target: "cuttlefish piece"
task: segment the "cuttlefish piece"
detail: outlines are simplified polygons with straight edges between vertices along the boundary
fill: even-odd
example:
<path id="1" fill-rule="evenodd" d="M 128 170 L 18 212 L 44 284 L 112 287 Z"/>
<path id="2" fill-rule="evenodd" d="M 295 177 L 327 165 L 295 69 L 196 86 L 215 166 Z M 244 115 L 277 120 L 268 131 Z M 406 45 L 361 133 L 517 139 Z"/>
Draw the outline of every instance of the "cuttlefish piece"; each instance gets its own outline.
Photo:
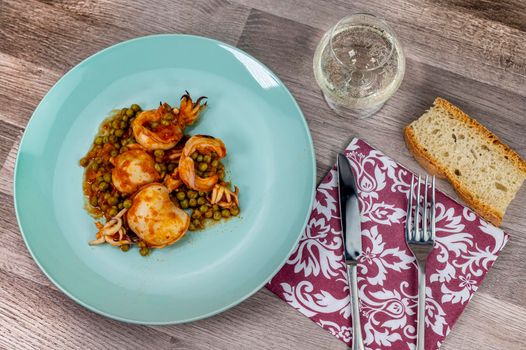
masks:
<path id="1" fill-rule="evenodd" d="M 132 193 L 142 186 L 159 180 L 160 174 L 155 169 L 155 161 L 149 154 L 142 150 L 138 149 L 135 149 L 124 152 L 113 159 L 114 168 L 112 171 L 112 182 L 117 190 L 123 193 Z"/>
<path id="2" fill-rule="evenodd" d="M 157 110 L 147 110 L 142 112 L 133 120 L 132 125 L 133 134 L 137 142 L 147 150 L 154 150 L 159 149 L 166 150 L 174 147 L 183 136 L 185 124 L 179 122 L 169 106 L 166 104 L 162 104 Z M 159 125 L 154 129 L 147 127 L 153 123 L 159 124 L 164 115 L 168 114 L 172 120 L 168 125 Z"/>
<path id="3" fill-rule="evenodd" d="M 185 127 L 194 123 L 198 118 L 200 114 L 206 107 L 207 103 L 200 103 L 207 97 L 201 96 L 194 103 L 187 91 L 182 97 L 179 108 L 172 108 L 166 103 L 162 103 L 157 109 L 147 110 L 142 112 L 133 120 L 132 125 L 133 134 L 137 142 L 147 150 L 154 150 L 158 149 L 167 150 L 172 148 L 182 139 Z"/>
<path id="4" fill-rule="evenodd" d="M 89 242 L 90 245 L 96 245 L 101 244 L 106 242 L 112 245 L 116 246 L 120 246 L 125 244 L 129 244 L 132 242 L 127 239 L 126 232 L 123 226 L 122 216 L 126 213 L 127 209 L 122 209 L 118 214 L 109 220 L 103 225 L 100 223 L 96 223 L 97 228 L 99 230 L 96 235 L 96 239 Z"/>
<path id="5" fill-rule="evenodd" d="M 192 153 L 198 151 L 203 154 L 210 154 L 215 151 L 219 158 L 224 158 L 226 155 L 226 148 L 224 144 L 220 139 L 204 135 L 197 135 L 192 137 L 186 142 L 181 155 L 178 168 L 179 177 L 185 185 L 194 190 L 205 192 L 210 191 L 219 180 L 218 174 L 214 174 L 205 178 L 201 177 L 196 174 L 194 161 L 191 157 Z"/>
<path id="6" fill-rule="evenodd" d="M 161 248 L 173 244 L 184 236 L 190 224 L 190 216 L 181 209 L 174 205 L 169 196 L 170 190 L 165 186 L 158 183 L 154 183 L 144 187 L 134 196 L 132 205 L 127 213 L 127 221 L 129 226 L 149 247 L 156 248 Z"/>
<path id="7" fill-rule="evenodd" d="M 238 198 L 239 190 L 236 185 L 234 186 L 235 190 L 231 191 L 227 186 L 216 184 L 213 189 L 209 200 L 211 204 L 217 204 L 221 207 L 226 209 L 231 208 L 235 206 L 239 206 L 239 202 Z"/>

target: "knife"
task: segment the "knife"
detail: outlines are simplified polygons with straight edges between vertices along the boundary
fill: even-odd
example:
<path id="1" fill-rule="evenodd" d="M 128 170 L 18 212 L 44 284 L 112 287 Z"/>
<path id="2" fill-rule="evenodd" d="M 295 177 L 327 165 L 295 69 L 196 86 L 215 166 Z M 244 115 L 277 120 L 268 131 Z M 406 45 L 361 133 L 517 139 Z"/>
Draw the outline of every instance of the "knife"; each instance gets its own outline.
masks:
<path id="1" fill-rule="evenodd" d="M 340 214 L 341 225 L 344 241 L 344 251 L 346 263 L 348 266 L 348 279 L 350 284 L 351 294 L 352 320 L 353 335 L 352 350 L 364 350 L 361 328 L 359 306 L 357 279 L 357 268 L 358 260 L 362 253 L 360 213 L 358 203 L 358 195 L 356 183 L 349 161 L 344 154 L 339 153 L 337 159 L 338 183 Z"/>

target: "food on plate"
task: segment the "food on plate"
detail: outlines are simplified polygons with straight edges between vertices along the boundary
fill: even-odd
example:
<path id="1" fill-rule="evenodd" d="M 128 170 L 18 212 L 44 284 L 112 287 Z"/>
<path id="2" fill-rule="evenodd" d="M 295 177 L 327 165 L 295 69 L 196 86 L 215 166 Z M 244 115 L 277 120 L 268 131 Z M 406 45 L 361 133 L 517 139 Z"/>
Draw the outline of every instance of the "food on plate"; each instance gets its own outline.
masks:
<path id="1" fill-rule="evenodd" d="M 418 162 L 431 173 L 447 178 L 464 201 L 485 219 L 497 226 L 501 224 L 506 209 L 517 193 L 526 177 L 526 162 L 515 152 L 502 142 L 490 131 L 452 104 L 441 98 L 436 98 L 432 107 L 418 119 L 409 124 L 404 130 L 406 143 L 410 151 Z"/>
<path id="2" fill-rule="evenodd" d="M 174 243 L 178 240 L 183 237 L 190 225 L 190 216 L 183 210 L 178 207 L 170 198 L 170 191 L 163 184 L 153 183 L 144 187 L 134 196 L 132 205 L 126 214 L 128 224 L 131 230 L 150 247 L 157 248 L 161 248 Z"/>
<path id="3" fill-rule="evenodd" d="M 112 173 L 111 181 L 114 187 L 119 191 L 123 193 L 129 194 L 134 192 L 143 185 L 157 181 L 160 177 L 160 175 L 155 168 L 155 162 L 154 158 L 144 151 L 140 149 L 134 149 L 124 152 L 115 157 L 112 162 L 114 166 Z"/>
<path id="4" fill-rule="evenodd" d="M 207 192 L 213 189 L 219 180 L 218 169 L 219 160 L 226 156 L 226 150 L 225 146 L 221 140 L 209 136 L 201 135 L 197 135 L 190 138 L 186 143 L 181 154 L 178 174 L 183 183 L 190 188 L 199 191 L 203 191 Z M 207 161 L 200 163 L 200 157 Z"/>
<path id="5" fill-rule="evenodd" d="M 213 223 L 240 215 L 239 189 L 226 181 L 225 167 L 222 162 L 228 153 L 222 140 L 208 135 L 186 136 L 184 128 L 195 123 L 206 106 L 205 96 L 193 101 L 187 91 L 181 98 L 179 107 L 172 108 L 168 103 L 160 103 L 159 108 L 143 111 L 137 103 L 115 112 L 102 123 L 89 151 L 79 162 L 84 169 L 83 192 L 87 199 L 86 208 L 92 216 L 106 222 L 96 222 L 97 232 L 90 244 L 95 245 L 106 243 L 119 247 L 123 251 L 127 251 L 136 244 L 141 255 L 148 255 L 151 248 L 161 248 L 174 244 L 188 232 L 201 230 Z"/>
<path id="6" fill-rule="evenodd" d="M 201 101 L 206 97 L 200 97 L 194 104 L 188 92 L 182 96 L 179 108 L 172 108 L 169 104 L 165 103 L 161 104 L 156 110 L 149 110 L 139 113 L 132 123 L 133 135 L 136 141 L 147 150 L 154 150 L 158 149 L 165 150 L 173 148 L 182 138 L 185 127 L 194 123 L 198 118 L 200 113 L 206 106 L 206 102 L 201 105 Z"/>

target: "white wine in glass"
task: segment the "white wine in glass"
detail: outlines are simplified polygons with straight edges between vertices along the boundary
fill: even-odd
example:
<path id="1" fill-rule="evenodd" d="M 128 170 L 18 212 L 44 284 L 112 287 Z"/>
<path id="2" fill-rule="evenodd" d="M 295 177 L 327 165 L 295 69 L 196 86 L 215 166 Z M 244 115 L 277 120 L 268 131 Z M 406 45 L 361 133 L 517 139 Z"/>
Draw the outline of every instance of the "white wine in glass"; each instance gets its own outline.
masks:
<path id="1" fill-rule="evenodd" d="M 316 50 L 313 61 L 315 78 L 322 91 L 329 106 L 342 115 L 351 115 L 359 117 L 365 117 L 376 113 L 391 96 L 396 92 L 402 81 L 405 71 L 405 58 L 400 44 L 391 28 L 384 21 L 373 15 L 367 14 L 355 14 L 342 19 L 324 35 Z"/>

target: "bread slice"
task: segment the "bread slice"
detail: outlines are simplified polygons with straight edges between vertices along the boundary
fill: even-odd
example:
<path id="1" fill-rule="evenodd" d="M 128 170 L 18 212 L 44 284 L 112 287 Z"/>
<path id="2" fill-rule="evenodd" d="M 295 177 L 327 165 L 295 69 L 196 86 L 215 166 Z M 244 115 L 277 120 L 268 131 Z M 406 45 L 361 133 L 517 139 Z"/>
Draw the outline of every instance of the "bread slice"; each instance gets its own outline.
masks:
<path id="1" fill-rule="evenodd" d="M 516 153 L 503 143 L 490 131 L 452 104 L 441 98 L 436 98 L 432 107 L 418 119 L 405 127 L 404 131 L 406 143 L 409 150 L 420 164 L 429 172 L 438 176 L 447 178 L 464 201 L 481 216 L 496 226 L 500 226 L 507 207 L 513 199 L 526 177 L 526 162 Z"/>

